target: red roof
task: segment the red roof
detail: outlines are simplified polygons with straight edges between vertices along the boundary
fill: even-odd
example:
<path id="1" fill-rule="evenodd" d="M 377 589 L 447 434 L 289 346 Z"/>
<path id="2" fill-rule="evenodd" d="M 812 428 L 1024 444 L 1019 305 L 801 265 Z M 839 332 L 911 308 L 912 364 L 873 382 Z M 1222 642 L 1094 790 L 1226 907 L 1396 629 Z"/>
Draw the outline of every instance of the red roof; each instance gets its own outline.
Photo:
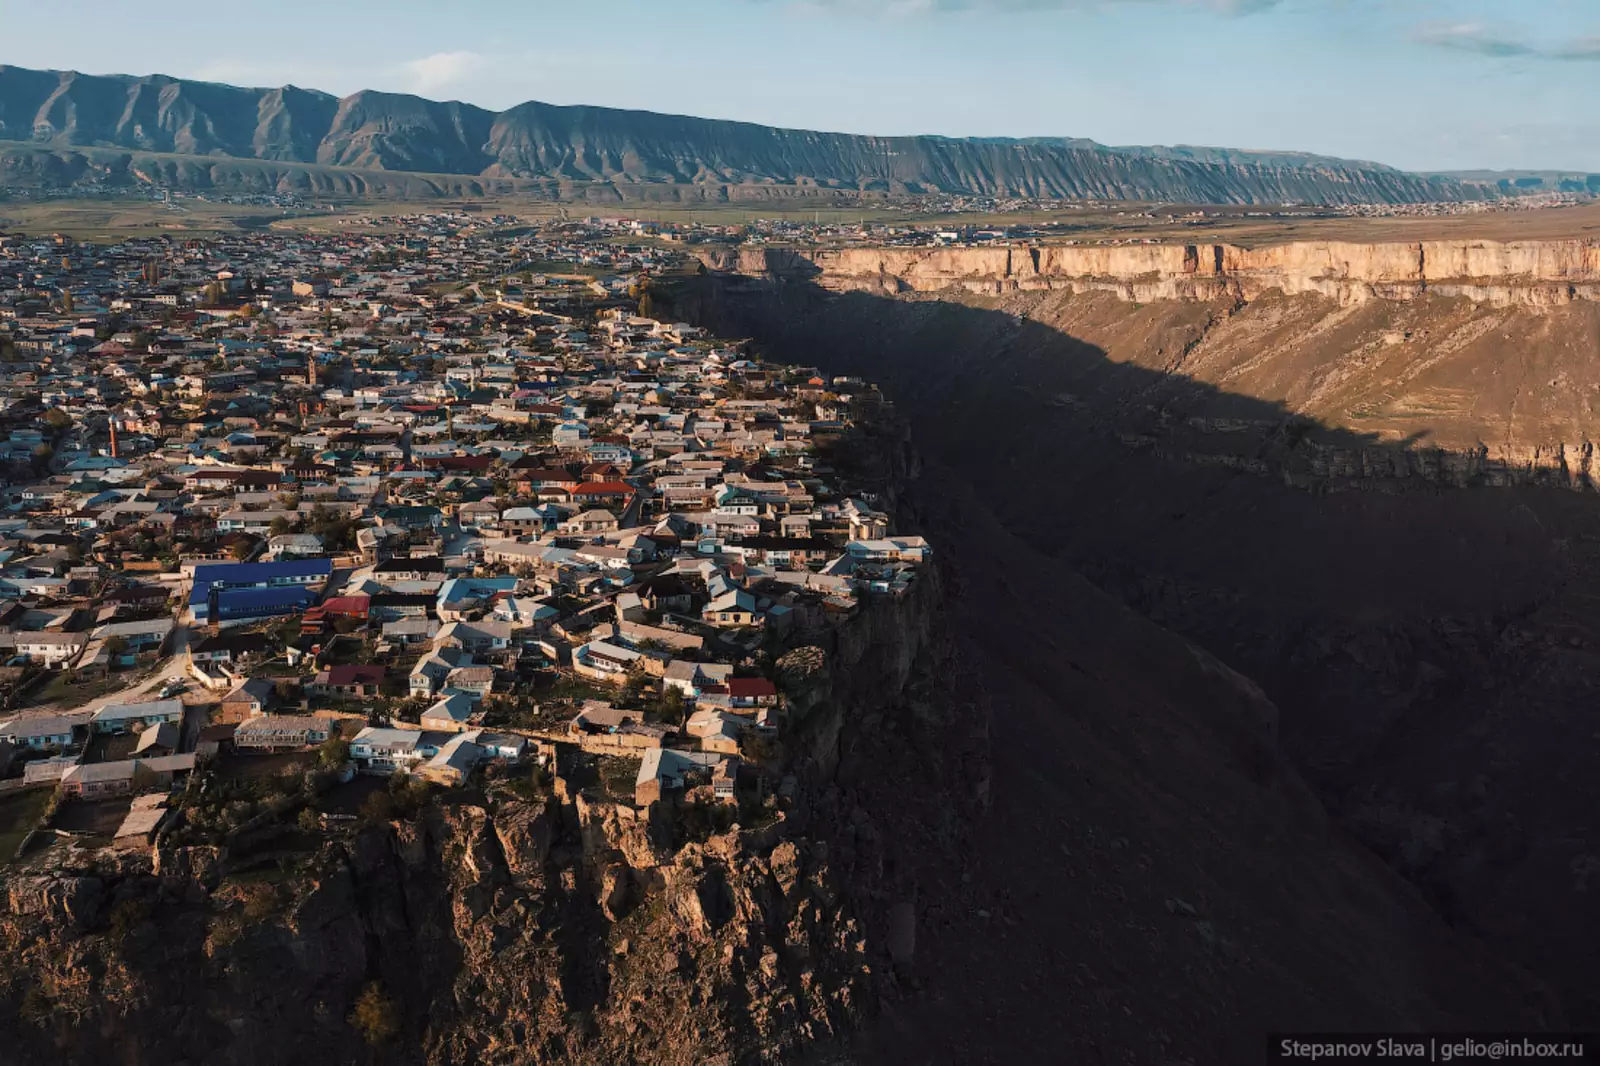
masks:
<path id="1" fill-rule="evenodd" d="M 611 482 L 598 482 L 582 484 L 572 490 L 573 494 L 577 496 L 623 496 L 632 494 L 634 490 L 631 485 L 621 482 L 609 481 Z"/>
<path id="2" fill-rule="evenodd" d="M 494 460 L 492 456 L 486 455 L 460 456 L 451 455 L 422 459 L 421 464 L 425 467 L 434 467 L 446 470 L 486 470 L 490 468 Z"/>
<path id="3" fill-rule="evenodd" d="M 327 684 L 335 685 L 370 684 L 380 684 L 384 678 L 385 668 L 380 665 L 365 665 L 352 664 L 327 667 Z"/>
<path id="4" fill-rule="evenodd" d="M 327 600 L 321 605 L 323 612 L 343 614 L 358 614 L 365 615 L 370 607 L 370 597 L 366 595 L 354 595 L 352 596 L 334 597 Z"/>
<path id="5" fill-rule="evenodd" d="M 752 698 L 773 697 L 777 696 L 777 689 L 773 682 L 764 678 L 730 678 L 727 683 L 728 690 L 731 697 L 736 698 Z"/>

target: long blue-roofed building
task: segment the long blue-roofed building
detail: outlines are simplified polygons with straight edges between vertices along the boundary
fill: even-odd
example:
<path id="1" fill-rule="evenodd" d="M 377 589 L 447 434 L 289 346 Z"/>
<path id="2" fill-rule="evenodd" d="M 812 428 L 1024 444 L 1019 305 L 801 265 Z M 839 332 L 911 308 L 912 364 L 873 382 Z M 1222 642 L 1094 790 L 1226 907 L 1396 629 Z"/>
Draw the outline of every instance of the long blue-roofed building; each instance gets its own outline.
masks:
<path id="1" fill-rule="evenodd" d="M 190 611 L 195 624 L 248 620 L 298 612 L 315 603 L 321 589 L 332 576 L 332 560 L 327 557 L 273 562 L 209 564 L 196 567 L 189 601 Z"/>

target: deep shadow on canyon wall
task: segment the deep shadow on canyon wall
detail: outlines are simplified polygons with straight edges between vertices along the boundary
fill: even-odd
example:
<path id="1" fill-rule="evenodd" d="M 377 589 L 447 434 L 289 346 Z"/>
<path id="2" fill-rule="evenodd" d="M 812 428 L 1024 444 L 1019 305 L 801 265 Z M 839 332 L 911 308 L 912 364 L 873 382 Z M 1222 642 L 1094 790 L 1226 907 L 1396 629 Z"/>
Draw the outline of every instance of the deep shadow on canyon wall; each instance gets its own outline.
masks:
<path id="1" fill-rule="evenodd" d="M 1102 350 L 1030 318 L 970 300 L 829 294 L 808 282 L 709 276 L 683 282 L 672 295 L 676 313 L 725 335 L 751 337 L 772 358 L 870 378 L 900 407 L 942 485 L 924 485 L 923 493 L 991 513 L 999 525 L 968 545 L 964 585 L 1005 589 L 966 633 L 986 650 L 1008 633 L 1017 649 L 1052 610 L 1048 566 L 1065 564 L 1261 684 L 1281 711 L 1281 744 L 1339 822 L 1416 885 L 1439 916 L 1556 987 L 1571 1025 L 1600 1024 L 1600 920 L 1588 894 L 1600 857 L 1592 815 L 1600 737 L 1592 724 L 1593 678 L 1600 676 L 1600 500 L 1539 473 L 1512 487 L 1473 484 L 1519 477 L 1479 467 L 1477 459 L 1410 447 L 1382 447 L 1370 437 L 1294 417 L 1280 405 L 1108 358 Z M 935 537 L 978 520 L 961 514 L 928 520 Z M 1034 759 L 1025 773 L 1071 775 Z M 1000 684 L 1011 684 L 1021 666 L 999 663 Z M 997 739 L 1008 711 L 995 707 Z M 997 797 L 1007 782 L 997 766 Z"/>

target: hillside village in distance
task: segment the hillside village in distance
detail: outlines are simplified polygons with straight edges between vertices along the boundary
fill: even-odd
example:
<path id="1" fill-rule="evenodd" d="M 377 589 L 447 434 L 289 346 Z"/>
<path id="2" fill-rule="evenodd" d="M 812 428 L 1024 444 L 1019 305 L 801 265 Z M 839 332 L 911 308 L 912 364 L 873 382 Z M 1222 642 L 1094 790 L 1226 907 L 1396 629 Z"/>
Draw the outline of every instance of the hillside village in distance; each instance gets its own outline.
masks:
<path id="1" fill-rule="evenodd" d="M 209 845 L 276 818 L 311 834 L 392 816 L 436 793 L 510 779 L 522 788 L 596 789 L 615 802 L 757 820 L 795 787 L 783 754 L 784 701 L 773 664 L 795 636 L 840 623 L 872 598 L 902 596 L 930 557 L 926 541 L 895 530 L 874 484 L 852 480 L 856 440 L 872 432 L 885 404 L 868 384 L 755 361 L 690 327 L 652 318 L 651 280 L 689 266 L 669 245 L 639 240 L 640 224 L 591 220 L 531 229 L 442 213 L 398 219 L 400 234 L 355 228 L 330 238 L 274 232 L 186 243 L 162 237 L 95 246 L 60 237 L 0 236 L 0 450 L 5 484 L 0 528 L 0 863 L 24 868 L 97 849 L 149 851 L 164 840 Z"/>

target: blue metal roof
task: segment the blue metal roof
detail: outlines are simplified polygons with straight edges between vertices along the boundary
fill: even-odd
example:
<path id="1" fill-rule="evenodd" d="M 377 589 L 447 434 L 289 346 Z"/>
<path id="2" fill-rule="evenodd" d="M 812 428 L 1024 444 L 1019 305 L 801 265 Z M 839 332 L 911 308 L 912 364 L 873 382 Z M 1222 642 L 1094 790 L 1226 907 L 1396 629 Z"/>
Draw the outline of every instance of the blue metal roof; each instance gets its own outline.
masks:
<path id="1" fill-rule="evenodd" d="M 308 588 L 291 586 L 272 588 L 225 589 L 217 592 L 217 614 L 220 619 L 291 612 L 313 604 L 317 596 L 316 591 Z"/>
<path id="2" fill-rule="evenodd" d="M 189 601 L 191 606 L 207 602 L 212 585 L 232 587 L 267 585 L 298 579 L 328 579 L 333 572 L 332 560 L 329 557 L 271 562 L 219 564 L 207 564 L 195 567 L 194 582 Z"/>
<path id="3" fill-rule="evenodd" d="M 221 582 L 231 585 L 246 585 L 298 577 L 329 577 L 333 570 L 332 559 L 323 558 L 269 562 L 207 564 L 196 567 L 194 577 L 195 584 Z"/>

